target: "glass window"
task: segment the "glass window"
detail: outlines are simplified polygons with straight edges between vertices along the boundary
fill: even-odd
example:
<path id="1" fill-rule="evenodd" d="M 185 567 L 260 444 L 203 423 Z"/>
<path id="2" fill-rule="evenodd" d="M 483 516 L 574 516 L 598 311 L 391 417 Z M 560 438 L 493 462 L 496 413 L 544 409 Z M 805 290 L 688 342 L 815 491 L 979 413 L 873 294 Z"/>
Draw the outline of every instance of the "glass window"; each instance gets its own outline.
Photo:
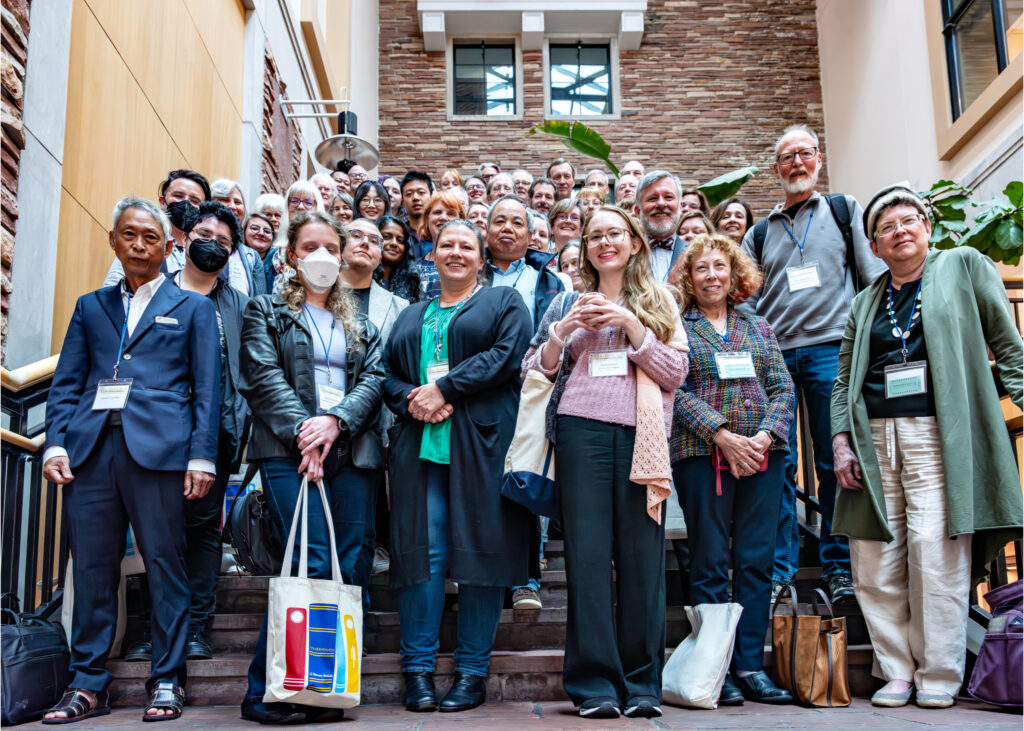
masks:
<path id="1" fill-rule="evenodd" d="M 490 45 L 482 43 L 475 45 L 454 45 L 453 102 L 455 115 L 516 115 L 515 80 L 515 45 Z"/>
<path id="2" fill-rule="evenodd" d="M 550 115 L 573 116 L 603 115 L 614 113 L 611 86 L 611 56 L 609 44 L 551 44 L 549 48 L 549 84 L 551 107 L 549 111 Z"/>
<path id="3" fill-rule="evenodd" d="M 1007 65 L 1021 52 L 1021 20 L 1023 0 L 943 0 L 947 61 L 954 121 L 976 100 Z"/>

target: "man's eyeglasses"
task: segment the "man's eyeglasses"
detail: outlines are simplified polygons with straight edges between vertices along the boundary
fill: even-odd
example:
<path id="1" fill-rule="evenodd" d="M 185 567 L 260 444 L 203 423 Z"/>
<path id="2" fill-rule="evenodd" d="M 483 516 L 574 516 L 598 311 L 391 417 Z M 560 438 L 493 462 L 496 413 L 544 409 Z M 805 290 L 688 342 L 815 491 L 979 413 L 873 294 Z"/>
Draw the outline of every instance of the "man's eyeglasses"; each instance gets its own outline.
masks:
<path id="1" fill-rule="evenodd" d="M 191 232 L 196 237 L 191 240 L 203 239 L 204 240 L 214 240 L 221 246 L 226 249 L 231 250 L 233 247 L 233 241 L 227 237 L 216 237 L 213 232 L 207 229 L 193 228 Z"/>
<path id="2" fill-rule="evenodd" d="M 811 160 L 818 154 L 818 147 L 808 147 L 794 152 L 778 155 L 776 159 L 778 164 L 783 166 L 787 166 L 793 163 L 796 157 L 799 156 L 801 160 L 806 162 Z"/>
<path id="3" fill-rule="evenodd" d="M 623 241 L 627 231 L 623 229 L 613 228 L 606 232 L 593 234 L 583 237 L 584 243 L 588 245 L 599 245 L 605 240 L 612 244 L 617 244 Z"/>
<path id="4" fill-rule="evenodd" d="M 480 191 L 484 191 L 485 187 L 483 184 L 475 183 L 474 184 L 470 184 L 466 186 L 467 192 L 475 190 Z"/>
<path id="5" fill-rule="evenodd" d="M 575 214 L 559 213 L 555 215 L 554 220 L 558 222 L 566 221 L 567 220 L 574 223 L 579 223 L 581 219 L 580 214 Z"/>
<path id="6" fill-rule="evenodd" d="M 363 174 L 354 174 L 350 176 L 350 183 L 354 185 L 364 182 L 368 179 L 368 176 Z"/>
<path id="7" fill-rule="evenodd" d="M 350 230 L 349 235 L 352 241 L 357 243 L 365 241 L 379 248 L 382 246 L 383 240 L 381 236 L 373 234 L 369 234 L 359 230 Z"/>
<path id="8" fill-rule="evenodd" d="M 886 223 L 877 227 L 875 231 L 876 238 L 890 237 L 896 233 L 899 228 L 906 230 L 910 229 L 918 224 L 923 220 L 921 214 L 914 214 L 903 217 L 897 221 Z"/>
<path id="9" fill-rule="evenodd" d="M 288 200 L 288 206 L 297 208 L 300 207 L 313 208 L 315 205 L 315 200 L 311 198 L 306 198 L 290 197 Z"/>

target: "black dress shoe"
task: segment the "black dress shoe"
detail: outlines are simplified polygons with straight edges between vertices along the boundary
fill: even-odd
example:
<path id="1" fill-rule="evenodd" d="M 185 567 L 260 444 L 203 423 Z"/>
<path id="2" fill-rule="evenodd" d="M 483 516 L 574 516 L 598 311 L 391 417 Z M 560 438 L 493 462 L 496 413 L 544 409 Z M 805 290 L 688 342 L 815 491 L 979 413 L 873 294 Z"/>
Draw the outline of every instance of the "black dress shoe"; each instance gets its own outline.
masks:
<path id="1" fill-rule="evenodd" d="M 765 671 L 761 670 L 751 674 L 743 676 L 737 675 L 733 681 L 747 700 L 769 704 L 789 704 L 793 702 L 793 697 L 789 692 L 774 685 Z"/>
<path id="2" fill-rule="evenodd" d="M 241 718 L 267 725 L 292 725 L 306 722 L 306 715 L 295 708 L 292 704 L 280 702 L 272 703 L 254 702 L 244 699 L 240 705 Z"/>
<path id="3" fill-rule="evenodd" d="M 415 712 L 432 712 L 437 710 L 438 704 L 433 676 L 430 672 L 402 672 L 405 683 L 405 694 L 403 702 L 407 711 Z"/>
<path id="4" fill-rule="evenodd" d="M 744 704 L 744 696 L 740 690 L 733 681 L 731 675 L 727 673 L 724 680 L 718 703 L 719 706 L 740 706 Z"/>
<path id="5" fill-rule="evenodd" d="M 450 689 L 440 703 L 440 712 L 457 712 L 472 709 L 484 703 L 486 699 L 486 678 L 482 676 L 476 676 L 456 673 L 454 681 Z"/>
<path id="6" fill-rule="evenodd" d="M 344 720 L 344 709 L 338 708 L 334 708 L 318 707 L 300 704 L 294 704 L 295 710 L 302 713 L 305 717 L 305 723 L 332 723 Z"/>
<path id="7" fill-rule="evenodd" d="M 134 643 L 123 652 L 123 658 L 126 661 L 139 662 L 150 662 L 152 658 L 153 646 L 151 640 L 144 639 Z"/>
<path id="8" fill-rule="evenodd" d="M 193 627 L 190 630 L 186 646 L 186 655 L 188 660 L 204 660 L 213 658 L 213 651 L 206 634 L 205 628 L 201 627 Z"/>

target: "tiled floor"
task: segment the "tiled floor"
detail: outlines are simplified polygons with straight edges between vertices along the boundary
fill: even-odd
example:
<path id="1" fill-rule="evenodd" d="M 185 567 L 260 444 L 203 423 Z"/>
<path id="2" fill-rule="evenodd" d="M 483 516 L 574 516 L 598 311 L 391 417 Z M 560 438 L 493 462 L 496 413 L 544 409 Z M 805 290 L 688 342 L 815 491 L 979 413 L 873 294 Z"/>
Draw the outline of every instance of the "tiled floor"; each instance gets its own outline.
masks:
<path id="1" fill-rule="evenodd" d="M 940 711 L 919 709 L 915 706 L 893 709 L 873 708 L 867 700 L 857 698 L 849 708 L 829 710 L 800 708 L 792 706 L 775 707 L 755 704 L 709 711 L 665 707 L 665 716 L 654 720 L 632 720 L 623 718 L 609 721 L 582 720 L 569 702 L 531 703 L 491 703 L 469 712 L 454 714 L 412 714 L 395 705 L 363 706 L 348 712 L 346 720 L 332 726 L 345 729 L 379 729 L 383 731 L 429 731 L 440 729 L 503 731 L 608 729 L 743 729 L 747 731 L 762 729 L 820 729 L 824 731 L 911 729 L 933 729 L 1001 731 L 1021 731 L 1022 721 L 1020 714 L 1001 712 L 974 702 L 960 702 L 954 708 Z M 185 729 L 254 730 L 259 726 L 240 719 L 237 707 L 188 707 L 181 719 L 166 727 L 167 731 L 181 731 Z M 75 723 L 73 730 L 141 728 L 141 710 L 120 708 L 107 717 Z M 18 727 L 22 729 L 54 728 L 34 723 Z"/>

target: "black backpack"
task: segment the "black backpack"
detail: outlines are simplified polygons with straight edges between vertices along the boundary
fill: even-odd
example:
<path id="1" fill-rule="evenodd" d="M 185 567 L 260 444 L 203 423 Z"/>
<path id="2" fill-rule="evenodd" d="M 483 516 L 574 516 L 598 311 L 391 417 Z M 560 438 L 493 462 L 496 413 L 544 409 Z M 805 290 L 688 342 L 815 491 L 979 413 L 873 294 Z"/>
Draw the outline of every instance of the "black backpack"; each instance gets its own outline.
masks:
<path id="1" fill-rule="evenodd" d="M 70 670 L 70 652 L 63 627 L 37 614 L 18 612 L 18 598 L 12 594 L 3 594 L 2 601 L 11 603 L 14 607 L 2 609 L 3 624 L 0 628 L 0 652 L 2 656 L 2 682 L 3 692 L 0 698 L 0 721 L 4 725 L 12 725 L 38 719 L 59 701 L 72 678 Z"/>
<path id="2" fill-rule="evenodd" d="M 859 292 L 862 288 L 856 263 L 850 210 L 843 193 L 833 193 L 825 196 L 831 213 L 840 231 L 846 246 L 846 261 L 852 275 L 855 291 Z M 761 266 L 764 244 L 767 233 L 768 223 L 768 217 L 764 217 L 756 222 L 753 229 L 754 252 L 758 265 Z"/>

